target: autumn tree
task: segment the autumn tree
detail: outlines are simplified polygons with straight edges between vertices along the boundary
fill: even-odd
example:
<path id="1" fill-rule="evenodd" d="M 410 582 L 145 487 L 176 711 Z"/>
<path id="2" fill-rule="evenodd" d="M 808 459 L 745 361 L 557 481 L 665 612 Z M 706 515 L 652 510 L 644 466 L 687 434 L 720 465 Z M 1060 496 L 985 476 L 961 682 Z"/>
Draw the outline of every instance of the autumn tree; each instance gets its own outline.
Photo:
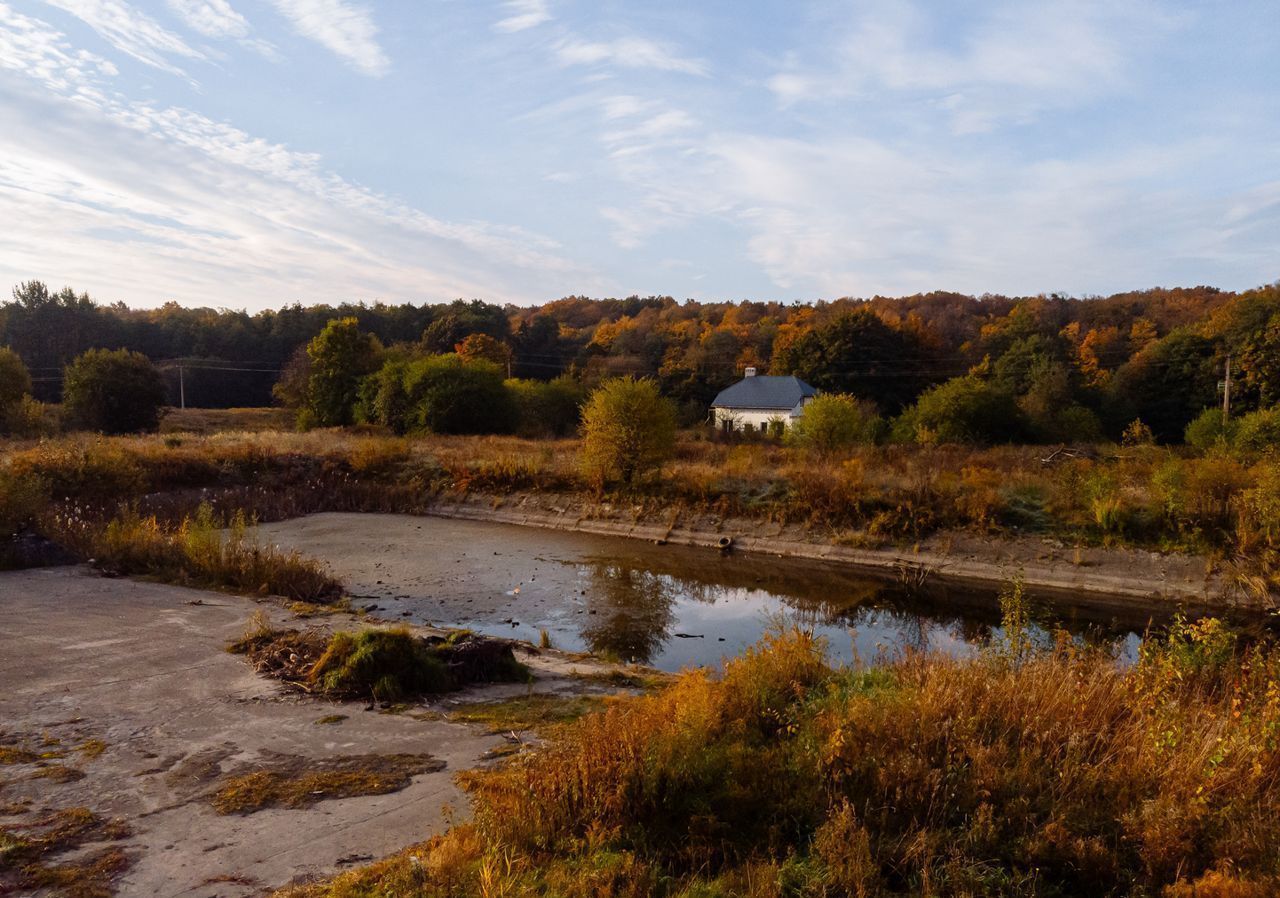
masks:
<path id="1" fill-rule="evenodd" d="M 674 452 L 676 425 L 675 409 L 669 400 L 661 396 L 656 383 L 650 379 L 623 377 L 606 380 L 591 394 L 583 411 L 583 445 L 581 461 L 588 476 L 601 486 L 614 479 L 628 485 L 657 470 Z"/>
<path id="2" fill-rule="evenodd" d="M 472 333 L 454 347 L 455 352 L 464 362 L 487 361 L 507 371 L 511 365 L 512 357 L 510 348 L 504 343 L 487 334 L 481 333 Z"/>

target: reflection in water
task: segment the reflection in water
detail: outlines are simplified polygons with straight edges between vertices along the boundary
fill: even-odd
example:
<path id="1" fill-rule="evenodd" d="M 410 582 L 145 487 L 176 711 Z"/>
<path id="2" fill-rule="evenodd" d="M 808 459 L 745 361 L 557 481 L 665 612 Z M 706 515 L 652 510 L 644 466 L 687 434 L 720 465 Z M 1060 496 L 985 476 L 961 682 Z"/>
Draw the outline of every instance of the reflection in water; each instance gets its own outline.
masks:
<path id="1" fill-rule="evenodd" d="M 683 594 L 674 580 L 661 575 L 619 564 L 597 563 L 584 567 L 590 585 L 587 591 L 588 619 L 580 634 L 592 652 L 622 660 L 648 662 L 656 655 L 670 636 L 676 618 L 674 607 Z"/>
<path id="2" fill-rule="evenodd" d="M 675 669 L 692 664 L 711 664 L 756 642 L 770 625 L 791 623 L 826 637 L 833 662 L 869 662 L 906 650 L 941 651 L 954 655 L 968 655 L 999 631 L 999 615 L 993 595 L 937 587 L 907 592 L 897 585 L 793 560 L 752 557 L 726 557 L 676 550 L 656 555 L 625 552 L 564 562 L 575 567 L 588 609 L 576 631 L 582 646 L 602 655 Z M 1112 643 L 1121 654 L 1135 637 L 1125 628 L 1081 618 L 1077 609 L 1064 623 L 1061 608 L 1055 616 L 1041 611 L 1036 631 L 1041 637 L 1060 624 L 1087 641 Z"/>

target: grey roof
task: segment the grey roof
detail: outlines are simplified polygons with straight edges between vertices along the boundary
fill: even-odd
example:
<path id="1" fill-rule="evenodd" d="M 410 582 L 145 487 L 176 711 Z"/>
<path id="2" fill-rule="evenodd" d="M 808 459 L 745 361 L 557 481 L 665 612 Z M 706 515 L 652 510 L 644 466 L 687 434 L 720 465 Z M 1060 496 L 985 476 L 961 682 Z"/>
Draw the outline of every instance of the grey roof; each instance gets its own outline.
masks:
<path id="1" fill-rule="evenodd" d="M 794 376 L 768 376 L 758 375 L 745 378 L 720 392 L 712 403 L 712 407 L 750 409 L 768 409 L 789 410 L 795 407 L 802 399 L 816 395 L 816 389 Z"/>

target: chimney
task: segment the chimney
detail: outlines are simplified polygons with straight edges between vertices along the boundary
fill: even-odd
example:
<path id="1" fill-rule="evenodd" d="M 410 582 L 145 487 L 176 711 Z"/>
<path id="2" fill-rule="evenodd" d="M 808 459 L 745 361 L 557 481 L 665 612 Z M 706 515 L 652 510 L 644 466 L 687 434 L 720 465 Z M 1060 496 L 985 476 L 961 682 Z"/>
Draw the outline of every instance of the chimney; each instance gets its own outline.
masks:
<path id="1" fill-rule="evenodd" d="M 757 369 L 753 366 L 745 367 L 744 377 L 755 377 L 757 373 Z"/>

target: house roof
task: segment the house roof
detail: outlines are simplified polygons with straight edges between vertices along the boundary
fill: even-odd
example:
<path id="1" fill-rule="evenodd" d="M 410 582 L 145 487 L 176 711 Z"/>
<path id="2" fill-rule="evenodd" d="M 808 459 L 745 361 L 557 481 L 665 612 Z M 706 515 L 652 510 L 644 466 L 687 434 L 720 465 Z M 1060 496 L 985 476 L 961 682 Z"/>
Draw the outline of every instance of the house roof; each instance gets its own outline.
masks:
<path id="1" fill-rule="evenodd" d="M 712 408 L 768 409 L 791 410 L 803 399 L 816 395 L 816 389 L 794 376 L 766 376 L 758 375 L 747 377 L 723 390 L 717 396 L 712 404 Z"/>

